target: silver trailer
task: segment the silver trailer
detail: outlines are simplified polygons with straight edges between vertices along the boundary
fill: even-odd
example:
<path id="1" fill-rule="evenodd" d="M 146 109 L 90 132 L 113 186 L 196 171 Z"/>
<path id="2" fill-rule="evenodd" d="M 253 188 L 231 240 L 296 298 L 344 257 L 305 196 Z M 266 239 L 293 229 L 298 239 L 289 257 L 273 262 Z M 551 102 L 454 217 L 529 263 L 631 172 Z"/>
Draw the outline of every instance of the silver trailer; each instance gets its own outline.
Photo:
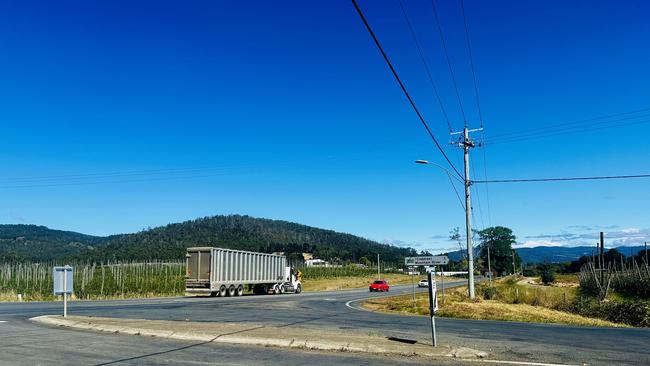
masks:
<path id="1" fill-rule="evenodd" d="M 301 293 L 300 275 L 287 265 L 287 261 L 284 256 L 278 255 L 209 247 L 194 247 L 187 249 L 186 258 L 186 293 L 191 294 L 219 296 L 242 296 L 246 287 L 256 294 L 281 293 L 290 292 Z"/>

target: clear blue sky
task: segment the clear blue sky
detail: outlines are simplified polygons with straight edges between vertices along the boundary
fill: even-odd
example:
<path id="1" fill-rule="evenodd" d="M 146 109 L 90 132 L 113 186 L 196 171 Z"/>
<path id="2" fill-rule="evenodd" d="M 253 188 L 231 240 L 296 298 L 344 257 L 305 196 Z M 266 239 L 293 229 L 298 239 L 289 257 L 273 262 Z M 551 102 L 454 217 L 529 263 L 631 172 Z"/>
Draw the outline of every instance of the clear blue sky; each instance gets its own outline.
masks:
<path id="1" fill-rule="evenodd" d="M 127 232 L 203 216 L 234 213 L 293 221 L 423 249 L 453 248 L 444 237 L 452 227 L 463 225 L 463 213 L 445 175 L 435 168 L 413 164 L 415 158 L 443 162 L 406 101 L 349 1 L 212 2 L 134 1 L 20 1 L 0 4 L 0 223 L 30 223 L 100 235 Z M 465 5 L 487 137 L 650 107 L 650 40 L 649 5 L 644 1 L 466 1 Z M 489 186 L 490 216 L 485 192 L 480 186 L 474 208 L 478 228 L 491 224 L 511 227 L 522 243 L 574 245 L 593 241 L 591 235 L 603 227 L 625 245 L 650 236 L 648 180 Z M 508 178 L 650 173 L 649 122 L 620 127 L 490 145 L 486 148 L 488 178 Z M 416 101 L 459 169 L 458 152 L 448 144 L 448 131 L 397 1 L 361 1 L 361 6 Z M 463 124 L 441 48 L 429 2 L 403 0 L 455 129 Z M 470 127 L 479 125 L 458 2 L 439 0 L 439 12 Z M 472 156 L 479 178 L 483 176 L 483 152 L 476 148 Z"/>

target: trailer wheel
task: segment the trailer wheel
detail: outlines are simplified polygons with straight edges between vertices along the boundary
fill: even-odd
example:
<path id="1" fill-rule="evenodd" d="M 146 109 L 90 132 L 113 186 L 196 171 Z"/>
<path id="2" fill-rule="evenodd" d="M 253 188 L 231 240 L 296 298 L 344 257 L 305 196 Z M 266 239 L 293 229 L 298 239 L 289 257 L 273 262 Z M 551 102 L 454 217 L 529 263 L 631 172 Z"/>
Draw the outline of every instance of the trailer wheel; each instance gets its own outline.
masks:
<path id="1" fill-rule="evenodd" d="M 218 296 L 223 297 L 225 297 L 227 292 L 226 286 L 224 285 L 222 285 L 219 290 L 218 295 Z"/>
<path id="2" fill-rule="evenodd" d="M 285 287 L 284 285 L 280 285 L 280 294 L 284 294 L 285 292 Z"/>
<path id="3" fill-rule="evenodd" d="M 242 296 L 244 292 L 244 289 L 242 285 L 240 285 L 237 287 L 236 294 L 238 296 Z"/>
<path id="4" fill-rule="evenodd" d="M 300 294 L 302 290 L 301 284 L 298 284 L 295 291 L 296 294 Z"/>
<path id="5" fill-rule="evenodd" d="M 262 294 L 267 295 L 268 293 L 268 286 L 266 284 L 262 284 L 260 287 L 260 294 Z"/>
<path id="6" fill-rule="evenodd" d="M 236 292 L 236 289 L 234 285 L 231 285 L 228 289 L 227 297 L 228 296 L 230 297 L 235 296 Z"/>

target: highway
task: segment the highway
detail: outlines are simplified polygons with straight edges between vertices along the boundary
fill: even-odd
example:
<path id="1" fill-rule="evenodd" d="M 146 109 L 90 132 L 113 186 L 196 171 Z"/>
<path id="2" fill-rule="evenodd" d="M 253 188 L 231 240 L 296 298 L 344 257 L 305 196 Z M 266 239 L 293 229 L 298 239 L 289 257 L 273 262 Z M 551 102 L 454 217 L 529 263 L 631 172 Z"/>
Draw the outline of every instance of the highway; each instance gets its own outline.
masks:
<path id="1" fill-rule="evenodd" d="M 0 365 L 29 364 L 128 365 L 159 364 L 212 365 L 220 364 L 263 365 L 279 364 L 356 365 L 369 364 L 376 365 L 415 364 L 423 360 L 403 358 L 396 359 L 347 353 L 284 350 L 280 348 L 232 346 L 186 342 L 117 334 L 104 334 L 43 326 L 31 323 L 28 319 L 35 316 L 61 313 L 61 302 L 33 302 L 29 303 L 0 303 Z M 427 317 L 381 314 L 358 309 L 358 302 L 365 298 L 411 292 L 410 286 L 394 286 L 388 294 L 368 293 L 366 289 L 311 293 L 223 298 L 174 298 L 107 301 L 79 301 L 69 303 L 69 313 L 76 315 L 204 322 L 239 322 L 280 326 L 290 332 L 293 327 L 364 332 L 409 339 L 430 344 L 431 338 Z M 650 329 L 599 328 L 489 321 L 479 321 L 438 318 L 438 342 L 488 351 L 491 359 L 560 364 L 619 365 L 650 365 L 650 352 L 647 346 Z M 464 364 L 453 360 L 441 360 L 438 364 Z"/>

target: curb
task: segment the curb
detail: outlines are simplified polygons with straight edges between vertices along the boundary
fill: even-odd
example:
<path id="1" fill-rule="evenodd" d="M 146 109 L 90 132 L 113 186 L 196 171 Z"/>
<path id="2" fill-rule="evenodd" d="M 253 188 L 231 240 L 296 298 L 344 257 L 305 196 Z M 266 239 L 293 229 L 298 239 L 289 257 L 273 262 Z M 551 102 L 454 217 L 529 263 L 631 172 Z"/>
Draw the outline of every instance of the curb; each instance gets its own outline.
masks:
<path id="1" fill-rule="evenodd" d="M 179 331 L 160 329 L 151 329 L 140 327 L 133 327 L 126 325 L 93 324 L 93 318 L 84 318 L 85 321 L 65 319 L 60 316 L 45 315 L 28 319 L 33 322 L 45 325 L 120 334 L 147 336 L 169 339 L 204 342 L 278 347 L 298 349 L 363 353 L 404 356 L 466 358 L 482 359 L 489 355 L 485 352 L 463 347 L 453 348 L 444 346 L 433 349 L 420 345 L 410 345 L 388 344 L 384 347 L 371 342 L 357 342 L 314 340 L 297 337 L 293 338 L 273 338 L 250 335 L 233 334 L 214 332 L 207 332 Z"/>

